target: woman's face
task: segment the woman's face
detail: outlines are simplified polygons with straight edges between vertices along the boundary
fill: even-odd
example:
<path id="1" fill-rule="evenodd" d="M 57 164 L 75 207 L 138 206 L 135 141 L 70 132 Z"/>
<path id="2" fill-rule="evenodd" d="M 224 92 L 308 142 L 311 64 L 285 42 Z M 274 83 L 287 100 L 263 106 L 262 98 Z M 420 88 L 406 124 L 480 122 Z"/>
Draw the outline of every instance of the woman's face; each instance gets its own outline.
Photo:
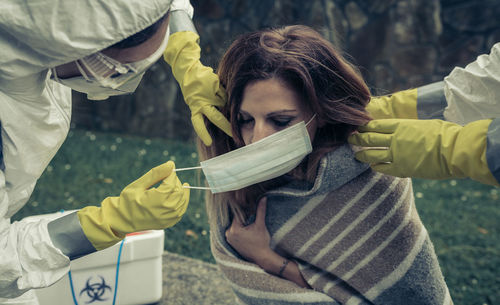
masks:
<path id="1" fill-rule="evenodd" d="M 237 119 L 238 126 L 245 145 L 253 143 L 274 133 L 303 121 L 307 123 L 312 118 L 313 114 L 306 108 L 304 102 L 297 93 L 286 86 L 279 79 L 269 79 L 256 81 L 249 84 L 244 89 L 241 107 Z M 311 141 L 313 141 L 317 125 L 316 118 L 309 123 L 307 127 Z"/>

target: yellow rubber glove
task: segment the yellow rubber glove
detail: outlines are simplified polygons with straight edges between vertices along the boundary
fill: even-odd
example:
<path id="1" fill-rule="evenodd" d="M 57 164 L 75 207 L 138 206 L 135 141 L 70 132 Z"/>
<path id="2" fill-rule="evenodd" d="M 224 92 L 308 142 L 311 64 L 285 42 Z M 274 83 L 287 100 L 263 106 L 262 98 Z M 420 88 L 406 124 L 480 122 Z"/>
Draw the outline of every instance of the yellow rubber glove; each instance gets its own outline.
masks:
<path id="1" fill-rule="evenodd" d="M 486 139 L 488 127 L 492 120 L 482 120 L 473 122 L 463 127 L 454 123 L 438 120 L 384 119 L 380 120 L 374 120 L 359 128 L 360 133 L 349 136 L 349 143 L 365 147 L 365 149 L 356 153 L 356 159 L 371 164 L 372 168 L 376 171 L 399 177 L 411 177 L 432 179 L 461 178 L 468 177 L 486 184 L 499 185 L 497 181 L 488 168 L 486 157 Z"/>
<path id="2" fill-rule="evenodd" d="M 394 93 L 392 95 L 377 97 L 372 97 L 366 108 L 366 109 L 374 119 L 387 119 L 391 118 L 410 119 L 417 119 L 417 89 L 410 89 Z"/>
<path id="3" fill-rule="evenodd" d="M 186 103 L 190 107 L 192 124 L 196 132 L 205 145 L 211 146 L 212 140 L 206 128 L 203 116 L 207 117 L 211 122 L 230 136 L 232 136 L 230 123 L 216 107 L 222 107 L 226 101 L 226 96 L 225 91 L 221 86 L 217 75 L 214 73 L 212 68 L 204 66 L 200 61 L 200 56 L 201 50 L 198 44 L 199 37 L 196 33 L 188 31 L 174 33 L 170 36 L 167 47 L 164 54 L 165 61 L 171 66 L 174 77 L 178 81 Z"/>
<path id="4" fill-rule="evenodd" d="M 189 200 L 189 188 L 184 188 L 174 172 L 175 167 L 174 162 L 170 161 L 152 169 L 147 173 L 123 189 L 119 197 L 109 197 L 103 200 L 100 207 L 92 206 L 85 207 L 78 212 L 78 217 L 84 233 L 95 248 L 99 250 L 109 247 L 124 238 L 126 234 L 139 231 L 168 228 L 176 224 L 186 211 Z M 160 186 L 152 187 L 160 182 Z"/>

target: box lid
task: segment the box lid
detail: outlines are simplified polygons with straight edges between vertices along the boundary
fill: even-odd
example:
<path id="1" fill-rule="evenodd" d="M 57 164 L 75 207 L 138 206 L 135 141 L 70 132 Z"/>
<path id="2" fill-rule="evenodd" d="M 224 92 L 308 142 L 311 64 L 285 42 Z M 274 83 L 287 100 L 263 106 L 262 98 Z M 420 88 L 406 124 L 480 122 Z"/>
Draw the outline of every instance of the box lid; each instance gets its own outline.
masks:
<path id="1" fill-rule="evenodd" d="M 147 259 L 153 257 L 162 256 L 164 245 L 164 230 L 151 230 L 128 234 L 123 241 L 103 250 L 95 252 L 71 261 L 71 270 L 86 269 L 92 267 L 96 267 L 108 265 L 113 265 L 117 263 L 120 247 L 123 242 L 121 253 L 120 264 L 138 260 Z M 61 212 L 31 216 L 24 218 L 27 221 L 38 221 L 42 219 L 55 219 L 75 211 L 61 211 Z"/>

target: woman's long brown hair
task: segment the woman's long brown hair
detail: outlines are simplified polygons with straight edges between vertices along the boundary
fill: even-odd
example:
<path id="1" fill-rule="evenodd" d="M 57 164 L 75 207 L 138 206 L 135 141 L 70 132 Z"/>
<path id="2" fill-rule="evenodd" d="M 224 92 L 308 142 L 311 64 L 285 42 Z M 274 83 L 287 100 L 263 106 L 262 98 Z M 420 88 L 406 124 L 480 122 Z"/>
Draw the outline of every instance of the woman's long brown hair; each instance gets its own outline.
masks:
<path id="1" fill-rule="evenodd" d="M 214 141 L 209 148 L 199 142 L 200 159 L 205 160 L 223 154 L 244 145 L 237 122 L 245 87 L 252 82 L 275 78 L 298 93 L 307 108 L 317 115 L 318 127 L 313 144 L 313 151 L 292 174 L 298 179 L 314 180 L 319 161 L 325 153 L 346 142 L 348 137 L 357 127 L 368 122 L 370 117 L 364 108 L 371 98 L 369 90 L 357 69 L 349 63 L 332 44 L 311 28 L 297 25 L 276 29 L 269 29 L 242 35 L 233 42 L 224 55 L 218 67 L 218 74 L 221 84 L 226 89 L 228 101 L 221 111 L 231 121 L 233 138 L 229 137 L 214 125 L 207 121 L 207 127 Z M 230 213 L 244 221 L 255 211 L 257 199 L 267 191 L 282 184 L 280 177 L 272 180 L 254 185 L 241 190 L 211 195 L 207 195 L 207 209 L 212 226 L 216 221 L 228 226 Z"/>

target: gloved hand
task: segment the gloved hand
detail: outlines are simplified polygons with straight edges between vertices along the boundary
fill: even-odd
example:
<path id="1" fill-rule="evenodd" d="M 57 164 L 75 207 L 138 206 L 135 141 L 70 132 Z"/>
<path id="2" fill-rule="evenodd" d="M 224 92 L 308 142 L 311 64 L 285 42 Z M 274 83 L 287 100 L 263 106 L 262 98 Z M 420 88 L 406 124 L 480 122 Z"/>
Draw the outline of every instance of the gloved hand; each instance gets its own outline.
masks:
<path id="1" fill-rule="evenodd" d="M 222 107 L 226 101 L 226 96 L 225 91 L 220 85 L 218 77 L 211 68 L 204 66 L 200 61 L 200 54 L 201 50 L 198 44 L 199 37 L 196 33 L 187 31 L 173 33 L 169 38 L 168 44 L 164 54 L 165 61 L 171 66 L 173 74 L 179 84 L 185 100 L 191 111 L 191 117 L 192 123 L 196 132 L 205 145 L 211 146 L 212 140 L 206 128 L 203 117 L 204 116 L 231 137 L 232 136 L 230 123 L 216 107 Z"/>
<path id="2" fill-rule="evenodd" d="M 417 119 L 417 89 L 411 89 L 407 90 L 401 91 L 388 96 L 372 97 L 366 108 L 366 109 L 374 119 L 387 119 L 391 118 L 410 119 Z"/>
<path id="3" fill-rule="evenodd" d="M 109 247 L 124 238 L 126 234 L 138 231 L 167 228 L 176 224 L 186 211 L 189 200 L 189 188 L 184 188 L 174 172 L 175 166 L 173 162 L 169 161 L 153 169 L 123 189 L 119 197 L 109 197 L 103 200 L 100 207 L 90 206 L 81 209 L 77 214 L 84 233 L 95 248 L 99 250 Z M 158 187 L 152 186 L 162 181 Z"/>
<path id="4" fill-rule="evenodd" d="M 394 176 L 434 179 L 457 178 L 468 177 L 486 184 L 498 185 L 498 183 L 488 168 L 486 157 L 486 139 L 488 127 L 492 120 L 475 121 L 463 127 L 454 123 L 438 120 L 384 119 L 380 120 L 374 120 L 359 128 L 360 133 L 354 134 L 349 137 L 349 143 L 364 146 L 365 149 L 356 153 L 356 158 L 363 162 L 369 163 L 374 170 Z"/>

